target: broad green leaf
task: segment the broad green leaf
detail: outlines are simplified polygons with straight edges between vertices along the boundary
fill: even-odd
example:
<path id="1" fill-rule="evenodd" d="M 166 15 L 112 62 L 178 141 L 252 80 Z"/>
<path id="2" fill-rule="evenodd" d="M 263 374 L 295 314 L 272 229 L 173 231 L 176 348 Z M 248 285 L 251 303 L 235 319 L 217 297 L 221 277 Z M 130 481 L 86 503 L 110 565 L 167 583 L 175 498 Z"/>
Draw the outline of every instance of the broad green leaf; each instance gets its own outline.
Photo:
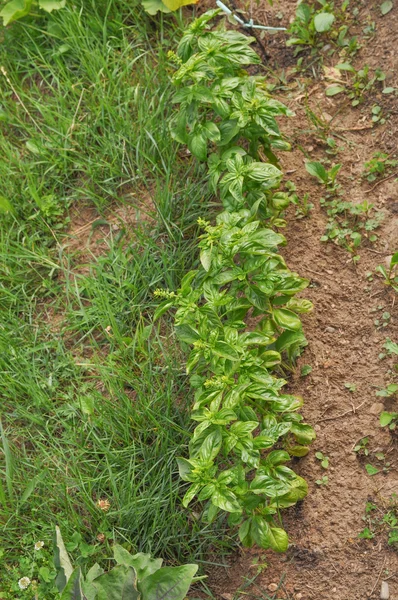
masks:
<path id="1" fill-rule="evenodd" d="M 391 11 L 393 7 L 393 3 L 392 0 L 386 0 L 386 1 L 382 3 L 380 7 L 381 13 L 383 16 L 387 14 Z"/>
<path id="2" fill-rule="evenodd" d="M 180 325 L 175 328 L 176 334 L 178 339 L 186 343 L 192 344 L 199 340 L 200 336 L 198 332 L 189 325 L 185 324 L 184 325 Z"/>
<path id="3" fill-rule="evenodd" d="M 167 567 L 160 569 L 143 580 L 140 584 L 140 590 L 142 594 L 142 600 L 184 600 L 188 591 L 199 566 L 192 564 L 188 564 L 178 567 Z"/>
<path id="4" fill-rule="evenodd" d="M 387 87 L 382 90 L 383 95 L 384 94 L 389 94 L 394 92 L 395 90 L 395 88 L 393 87 Z"/>
<path id="5" fill-rule="evenodd" d="M 134 568 L 123 565 L 118 565 L 108 572 L 101 575 L 92 582 L 93 585 L 97 591 L 97 600 L 140 600 L 140 595 L 137 589 L 137 576 Z"/>
<path id="6" fill-rule="evenodd" d="M 394 417 L 394 414 L 386 411 L 383 411 L 380 415 L 380 425 L 383 427 L 388 426 L 392 421 Z"/>
<path id="7" fill-rule="evenodd" d="M 55 527 L 54 542 L 54 565 L 57 572 L 55 583 L 59 591 L 62 592 L 73 572 L 73 568 L 64 544 L 60 530 L 58 526 Z"/>
<path id="8" fill-rule="evenodd" d="M 235 349 L 224 341 L 217 341 L 212 349 L 213 354 L 218 355 L 216 356 L 222 357 L 234 361 L 239 359 L 239 355 Z"/>
<path id="9" fill-rule="evenodd" d="M 398 252 L 395 252 L 392 256 L 390 263 L 390 268 L 398 264 Z"/>
<path id="10" fill-rule="evenodd" d="M 355 72 L 355 70 L 353 66 L 349 63 L 345 62 L 346 63 L 340 63 L 335 66 L 336 69 L 341 70 L 352 72 Z"/>
<path id="11" fill-rule="evenodd" d="M 205 161 L 207 157 L 207 140 L 204 134 L 200 133 L 192 135 L 189 141 L 188 146 L 193 155 L 201 161 Z"/>
<path id="12" fill-rule="evenodd" d="M 269 544 L 272 549 L 277 552 L 285 552 L 288 547 L 288 536 L 285 530 L 281 528 L 274 527 L 270 527 L 269 538 Z"/>
<path id="13" fill-rule="evenodd" d="M 338 85 L 330 85 L 325 89 L 326 96 L 331 97 L 339 94 L 345 91 L 345 90 L 344 86 Z"/>
<path id="14" fill-rule="evenodd" d="M 39 7 L 49 13 L 50 13 L 54 10 L 59 10 L 65 7 L 66 3 L 66 0 L 39 0 Z"/>
<path id="15" fill-rule="evenodd" d="M 242 509 L 237 498 L 233 492 L 227 489 L 223 489 L 215 491 L 211 498 L 212 503 L 219 508 L 227 512 L 241 512 Z"/>
<path id="16" fill-rule="evenodd" d="M 317 32 L 321 33 L 329 31 L 335 20 L 335 16 L 331 13 L 323 12 L 316 15 L 314 19 L 314 25 Z"/>
<path id="17" fill-rule="evenodd" d="M 142 4 L 144 9 L 148 14 L 153 15 L 157 14 L 157 12 L 169 13 L 172 11 L 161 1 L 163 0 L 142 0 Z"/>
<path id="18" fill-rule="evenodd" d="M 365 467 L 366 470 L 369 475 L 372 476 L 378 473 L 379 473 L 379 469 L 370 464 L 366 464 Z"/>
<path id="19" fill-rule="evenodd" d="M 217 429 L 209 434 L 202 443 L 200 451 L 200 455 L 203 460 L 208 461 L 213 461 L 220 451 L 222 443 L 222 439 L 221 430 Z"/>
<path id="20" fill-rule="evenodd" d="M 82 588 L 82 579 L 80 567 L 72 573 L 65 588 L 63 590 L 60 597 L 60 600 L 87 600 L 87 598 L 84 594 Z"/>
<path id="21" fill-rule="evenodd" d="M 153 559 L 150 554 L 140 553 L 133 555 L 120 545 L 115 545 L 113 549 L 115 561 L 120 565 L 122 565 L 134 568 L 137 574 L 138 581 L 142 581 L 146 577 L 161 568 L 163 561 L 162 559 Z"/>
<path id="22" fill-rule="evenodd" d="M 309 174 L 314 176 L 321 182 L 326 183 L 328 179 L 328 175 L 326 170 L 323 165 L 319 162 L 307 162 L 306 161 L 305 166 L 306 169 Z"/>
<path id="23" fill-rule="evenodd" d="M 285 309 L 274 309 L 272 315 L 275 322 L 281 327 L 285 329 L 293 331 L 297 331 L 301 329 L 301 322 L 299 318 L 296 314 L 289 310 Z"/>
<path id="24" fill-rule="evenodd" d="M 172 11 L 175 11 L 184 6 L 192 4 L 196 4 L 198 0 L 163 0 L 165 5 Z"/>
<path id="25" fill-rule="evenodd" d="M 205 271 L 207 272 L 209 271 L 211 266 L 212 253 L 212 249 L 210 246 L 209 248 L 203 249 L 200 253 L 200 260 Z"/>
<path id="26" fill-rule="evenodd" d="M 297 19 L 306 24 L 308 24 L 311 18 L 311 10 L 310 6 L 302 2 L 298 6 L 296 11 L 296 15 Z"/>
<path id="27" fill-rule="evenodd" d="M 0 17 L 2 17 L 4 26 L 29 14 L 30 10 L 31 10 L 32 0 L 12 0 L 3 7 L 0 13 Z"/>
<path id="28" fill-rule="evenodd" d="M 297 457 L 301 457 L 306 456 L 309 452 L 309 447 L 300 445 L 295 445 L 297 446 L 290 446 L 288 447 L 288 451 L 291 456 Z"/>

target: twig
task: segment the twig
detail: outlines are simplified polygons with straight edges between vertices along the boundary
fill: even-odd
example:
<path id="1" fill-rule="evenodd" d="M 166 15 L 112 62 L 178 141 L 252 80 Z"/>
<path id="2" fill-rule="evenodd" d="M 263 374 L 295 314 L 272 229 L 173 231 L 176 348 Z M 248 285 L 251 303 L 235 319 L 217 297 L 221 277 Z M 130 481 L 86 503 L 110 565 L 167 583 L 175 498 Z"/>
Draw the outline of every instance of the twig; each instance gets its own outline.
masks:
<path id="1" fill-rule="evenodd" d="M 368 598 L 372 598 L 371 597 L 379 581 L 380 577 L 385 565 L 386 559 L 384 559 L 383 564 L 378 576 L 374 585 L 370 593 L 369 595 L 368 593 Z"/>
<path id="2" fill-rule="evenodd" d="M 369 193 L 373 191 L 377 186 L 390 179 L 394 177 L 398 176 L 398 173 L 394 173 L 379 181 L 371 188 L 365 191 L 364 193 Z"/>
<path id="3" fill-rule="evenodd" d="M 305 266 L 305 270 L 309 272 L 317 275 L 321 277 L 325 277 L 325 274 L 312 270 L 306 267 Z"/>
<path id="4" fill-rule="evenodd" d="M 356 127 L 346 127 L 336 128 L 333 130 L 338 131 L 360 131 L 369 129 L 373 129 L 373 125 L 366 125 L 368 126 Z"/>
<path id="5" fill-rule="evenodd" d="M 352 406 L 353 407 L 349 410 L 341 414 L 335 416 L 327 417 L 320 419 L 316 422 L 318 422 L 337 419 L 345 416 L 348 414 L 353 413 L 351 414 L 356 414 L 356 411 L 364 405 L 367 400 L 366 400 L 356 407 Z"/>

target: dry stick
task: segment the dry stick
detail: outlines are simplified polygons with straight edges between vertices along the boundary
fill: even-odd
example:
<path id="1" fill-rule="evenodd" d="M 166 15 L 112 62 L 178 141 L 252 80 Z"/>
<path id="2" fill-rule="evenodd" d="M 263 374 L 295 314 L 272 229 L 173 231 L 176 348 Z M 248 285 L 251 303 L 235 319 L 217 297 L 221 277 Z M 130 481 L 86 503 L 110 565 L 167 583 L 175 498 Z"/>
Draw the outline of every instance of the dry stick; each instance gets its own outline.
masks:
<path id="1" fill-rule="evenodd" d="M 368 593 L 368 598 L 371 598 L 380 578 L 380 577 L 385 565 L 386 559 L 384 559 L 383 564 L 378 576 L 374 585 L 370 593 L 369 595 Z"/>
<path id="2" fill-rule="evenodd" d="M 373 129 L 373 125 L 367 125 L 369 126 L 355 127 L 346 127 L 336 128 L 333 130 L 341 132 L 344 131 L 360 131 L 364 130 Z"/>
<path id="3" fill-rule="evenodd" d="M 357 406 L 359 407 L 354 407 L 354 406 L 349 410 L 341 414 L 335 416 L 322 418 L 317 421 L 318 422 L 324 421 L 337 419 L 345 416 L 351 413 L 356 414 L 356 411 L 364 405 L 362 404 L 365 404 L 367 400 L 366 400 Z"/>
<path id="4" fill-rule="evenodd" d="M 396 176 L 398 176 L 398 172 L 396 173 L 394 173 L 383 179 L 379 181 L 371 188 L 365 191 L 364 193 L 369 193 L 373 191 L 377 186 L 390 179 Z"/>

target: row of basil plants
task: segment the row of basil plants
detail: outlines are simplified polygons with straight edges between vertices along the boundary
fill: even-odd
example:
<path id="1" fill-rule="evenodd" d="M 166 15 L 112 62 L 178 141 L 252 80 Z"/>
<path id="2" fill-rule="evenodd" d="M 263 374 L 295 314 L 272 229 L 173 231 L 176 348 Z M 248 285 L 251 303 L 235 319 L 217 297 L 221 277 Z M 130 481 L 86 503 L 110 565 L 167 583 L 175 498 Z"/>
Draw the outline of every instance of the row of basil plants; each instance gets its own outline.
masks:
<path id="1" fill-rule="evenodd" d="M 163 300 L 155 314 L 156 319 L 171 307 L 176 307 L 175 323 L 178 339 L 191 347 L 186 367 L 195 393 L 192 418 L 197 424 L 189 444 L 189 458 L 179 458 L 180 476 L 190 484 L 182 503 L 187 507 L 193 499 L 205 503 L 203 518 L 212 523 L 224 510 L 232 527 L 239 527 L 239 537 L 243 545 L 285 551 L 288 545 L 288 537 L 281 525 L 280 510 L 302 500 L 307 494 L 307 482 L 286 465 L 293 456 L 304 456 L 316 434 L 297 412 L 303 399 L 282 392 L 287 381 L 275 375 L 282 362 L 293 358 L 305 341 L 299 314 L 311 311 L 310 301 L 295 296 L 308 285 L 308 281 L 288 269 L 277 247 L 285 244 L 285 238 L 277 231 L 286 224 L 281 215 L 289 203 L 289 197 L 278 189 L 282 176 L 275 153 L 276 149 L 290 149 L 280 132 L 276 118 L 290 111 L 266 92 L 263 78 L 250 75 L 243 67 L 259 63 L 259 58 L 251 46 L 253 39 L 226 28 L 222 23 L 216 28 L 209 23 L 219 11 L 212 10 L 198 18 L 188 27 L 171 59 L 177 67 L 173 80 L 177 90 L 173 101 L 178 105 L 171 131 L 174 139 L 185 145 L 198 160 L 207 162 L 210 189 L 221 199 L 223 207 L 213 224 L 199 220 L 204 232 L 200 239 L 200 267 L 185 276 L 177 293 L 158 289 L 157 296 Z"/>

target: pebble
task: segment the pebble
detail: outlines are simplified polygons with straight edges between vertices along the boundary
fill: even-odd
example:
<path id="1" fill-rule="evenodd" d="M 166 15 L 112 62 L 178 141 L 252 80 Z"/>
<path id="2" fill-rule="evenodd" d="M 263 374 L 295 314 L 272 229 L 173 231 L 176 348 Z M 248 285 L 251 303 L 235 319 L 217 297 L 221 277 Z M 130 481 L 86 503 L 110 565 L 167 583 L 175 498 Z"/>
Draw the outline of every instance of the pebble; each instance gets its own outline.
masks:
<path id="1" fill-rule="evenodd" d="M 390 596 L 389 590 L 389 586 L 387 582 L 386 581 L 382 581 L 381 584 L 381 588 L 380 599 L 383 600 L 389 600 Z"/>
<path id="2" fill-rule="evenodd" d="M 373 403 L 369 410 L 370 414 L 375 415 L 377 415 L 384 410 L 384 404 L 382 403 Z"/>
<path id="3" fill-rule="evenodd" d="M 295 595 L 295 600 L 301 600 L 303 598 L 303 594 L 301 593 L 299 593 Z"/>
<path id="4" fill-rule="evenodd" d="M 333 327 L 329 326 L 325 328 L 325 332 L 329 333 L 333 333 L 337 330 Z"/>
<path id="5" fill-rule="evenodd" d="M 272 592 L 275 592 L 278 588 L 278 584 L 274 583 L 272 583 L 268 585 L 268 590 Z"/>

